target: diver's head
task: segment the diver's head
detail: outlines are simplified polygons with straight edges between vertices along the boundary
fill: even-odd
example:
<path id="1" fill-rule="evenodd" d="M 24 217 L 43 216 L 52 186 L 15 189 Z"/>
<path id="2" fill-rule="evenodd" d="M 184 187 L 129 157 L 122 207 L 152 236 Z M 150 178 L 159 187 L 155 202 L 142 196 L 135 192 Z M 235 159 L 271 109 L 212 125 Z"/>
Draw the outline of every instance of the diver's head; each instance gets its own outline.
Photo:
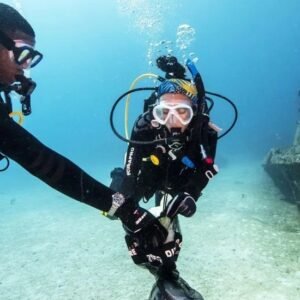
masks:
<path id="1" fill-rule="evenodd" d="M 187 128 L 191 121 L 194 115 L 194 106 L 196 105 L 197 97 L 197 92 L 196 88 L 193 84 L 188 81 L 180 79 L 171 79 L 163 82 L 158 88 L 157 92 L 158 100 L 156 104 L 153 109 L 153 115 L 155 119 L 158 123 L 167 127 L 169 131 L 176 129 L 182 132 Z"/>
<path id="2" fill-rule="evenodd" d="M 0 84 L 5 85 L 9 85 L 16 81 L 18 76 L 23 76 L 25 70 L 33 67 L 39 63 L 42 58 L 42 54 L 35 50 L 34 51 L 35 39 L 35 34 L 33 29 L 29 23 L 13 8 L 0 2 L 0 66 L 1 70 L 0 79 Z"/>

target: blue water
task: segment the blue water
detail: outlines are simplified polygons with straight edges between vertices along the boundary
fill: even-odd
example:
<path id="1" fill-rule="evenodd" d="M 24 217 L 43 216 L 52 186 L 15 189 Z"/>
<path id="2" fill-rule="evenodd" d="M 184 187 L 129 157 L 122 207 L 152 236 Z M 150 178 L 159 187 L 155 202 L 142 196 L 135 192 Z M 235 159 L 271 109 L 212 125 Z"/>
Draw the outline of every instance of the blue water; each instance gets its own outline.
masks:
<path id="1" fill-rule="evenodd" d="M 49 1 L 47 4 L 32 0 L 22 1 L 3 1 L 7 3 L 19 3 L 24 14 L 35 28 L 37 39 L 37 47 L 45 56 L 44 61 L 32 72 L 32 76 L 39 84 L 33 98 L 33 115 L 27 118 L 25 125 L 30 131 L 51 147 L 82 164 L 97 160 L 99 164 L 106 162 L 121 162 L 120 154 L 127 146 L 115 138 L 109 126 L 109 113 L 112 104 L 121 93 L 127 91 L 131 82 L 139 75 L 146 72 L 158 73 L 157 67 L 149 67 L 147 55 L 150 43 L 165 40 L 174 42 L 172 49 L 181 61 L 185 53 L 194 52 L 198 58 L 197 66 L 201 73 L 208 91 L 221 93 L 234 101 L 239 109 L 240 116 L 238 124 L 230 136 L 220 143 L 223 155 L 238 155 L 242 152 L 244 157 L 262 158 L 270 146 L 288 145 L 292 139 L 300 101 L 297 97 L 299 87 L 300 59 L 299 1 L 292 0 L 287 3 L 277 0 L 253 1 L 190 1 L 137 1 L 75 1 Z M 188 24 L 196 30 L 195 39 L 186 51 L 180 51 L 176 46 L 176 31 L 180 24 Z M 223 128 L 228 126 L 232 118 L 232 112 L 227 105 L 217 102 L 213 120 Z M 140 105 L 137 110 L 130 110 L 133 119 L 142 108 L 142 101 L 146 95 L 138 95 L 133 98 L 134 106 Z M 155 21 L 152 27 L 145 28 L 141 25 L 143 20 L 146 22 Z M 123 132 L 123 121 L 120 120 L 120 131 Z M 139 86 L 150 84 L 141 82 Z M 111 151 L 102 151 L 108 147 Z"/>
<path id="2" fill-rule="evenodd" d="M 151 62 L 159 55 L 172 51 L 183 64 L 184 59 L 191 56 L 198 59 L 196 63 L 208 91 L 219 93 L 233 100 L 239 111 L 238 123 L 229 135 L 220 141 L 217 156 L 227 166 L 241 162 L 262 161 L 270 147 L 285 147 L 292 143 L 296 123 L 299 118 L 300 100 L 299 92 L 300 88 L 300 0 L 262 0 L 241 1 L 233 0 L 162 0 L 147 0 L 57 1 L 20 0 L 3 2 L 18 7 L 34 28 L 36 33 L 36 48 L 44 54 L 44 60 L 30 73 L 38 86 L 32 97 L 32 115 L 26 118 L 24 126 L 45 144 L 73 161 L 105 183 L 109 184 L 109 172 L 113 167 L 122 165 L 126 144 L 115 137 L 109 126 L 109 114 L 112 105 L 119 95 L 128 90 L 131 83 L 138 75 L 149 72 L 162 75 Z M 13 200 L 15 196 L 38 188 L 46 192 L 48 188 L 29 175 L 13 162 L 11 168 L 0 177 L 1 192 Z M 232 108 L 217 98 L 212 116 L 213 122 L 225 129 L 229 126 L 233 116 Z M 195 30 L 194 39 L 187 44 L 187 49 L 180 49 L 176 46 L 177 30 L 181 24 L 187 24 Z M 130 124 L 141 111 L 147 93 L 133 95 L 130 110 Z M 116 126 L 124 134 L 123 109 L 122 104 L 116 116 Z M 154 86 L 154 81 L 146 80 L 137 86 Z M 28 203 L 32 210 L 40 202 L 36 199 Z M 168 47 L 161 41 L 168 41 Z"/>

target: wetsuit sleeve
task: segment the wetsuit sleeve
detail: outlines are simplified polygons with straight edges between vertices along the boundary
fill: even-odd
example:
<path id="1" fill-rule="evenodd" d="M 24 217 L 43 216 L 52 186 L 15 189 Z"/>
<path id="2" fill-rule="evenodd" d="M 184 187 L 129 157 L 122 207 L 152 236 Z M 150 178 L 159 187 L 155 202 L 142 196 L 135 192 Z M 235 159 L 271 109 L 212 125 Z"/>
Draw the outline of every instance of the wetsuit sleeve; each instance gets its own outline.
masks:
<path id="1" fill-rule="evenodd" d="M 8 115 L 4 106 L 0 104 L 0 152 L 1 152 L 19 164 L 29 172 L 56 190 L 74 199 L 101 210 L 108 211 L 112 202 L 111 197 L 114 192 L 104 185 L 94 179 L 72 162 L 66 158 L 47 147 L 26 130 L 13 121 Z"/>

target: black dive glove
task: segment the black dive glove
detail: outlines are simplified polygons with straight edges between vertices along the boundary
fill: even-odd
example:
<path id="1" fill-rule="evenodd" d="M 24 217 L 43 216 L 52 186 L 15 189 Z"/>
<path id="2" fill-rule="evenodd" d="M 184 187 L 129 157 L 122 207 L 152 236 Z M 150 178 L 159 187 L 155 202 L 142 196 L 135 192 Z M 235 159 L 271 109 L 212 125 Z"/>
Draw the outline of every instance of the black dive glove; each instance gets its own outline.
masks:
<path id="1" fill-rule="evenodd" d="M 186 79 L 185 74 L 186 70 L 185 67 L 180 64 L 175 56 L 166 56 L 165 55 L 158 57 L 156 60 L 157 67 L 166 73 L 165 77 L 168 79 L 173 78 Z"/>
<path id="2" fill-rule="evenodd" d="M 166 207 L 165 212 L 166 216 L 172 219 L 178 215 L 179 214 L 180 214 L 186 217 L 191 217 L 196 211 L 196 202 L 194 198 L 188 193 L 187 192 L 183 192 L 178 194 L 169 201 Z"/>
<path id="3" fill-rule="evenodd" d="M 147 240 L 152 242 L 154 246 L 159 246 L 163 244 L 167 237 L 168 232 L 160 223 L 150 212 L 134 203 L 132 199 L 128 198 L 117 210 L 115 214 L 116 217 L 120 218 L 127 233 L 134 236 L 143 236 L 143 239 Z M 114 195 L 120 195 L 118 192 Z"/>
<path id="4" fill-rule="evenodd" d="M 182 236 L 180 232 L 174 232 L 174 236 L 172 240 L 168 241 L 164 240 L 165 243 L 160 245 L 156 245 L 156 240 L 151 239 L 151 236 L 146 236 L 143 229 L 139 234 L 134 234 L 127 233 L 125 238 L 129 253 L 132 259 L 135 264 L 144 266 L 148 268 L 156 277 L 163 269 L 165 274 L 170 273 L 175 267 L 175 263 L 179 255 L 182 243 Z"/>

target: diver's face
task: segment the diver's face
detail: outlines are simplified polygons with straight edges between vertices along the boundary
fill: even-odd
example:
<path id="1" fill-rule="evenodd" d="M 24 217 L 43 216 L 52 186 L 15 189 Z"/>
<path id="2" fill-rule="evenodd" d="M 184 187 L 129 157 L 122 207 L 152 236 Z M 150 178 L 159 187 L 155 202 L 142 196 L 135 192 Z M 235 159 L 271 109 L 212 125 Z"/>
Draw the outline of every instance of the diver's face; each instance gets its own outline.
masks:
<path id="1" fill-rule="evenodd" d="M 173 129 L 180 129 L 182 133 L 187 127 L 193 117 L 192 102 L 186 95 L 180 94 L 165 94 L 159 98 L 159 104 L 162 108 L 162 118 L 165 118 L 166 122 L 165 126 L 171 131 Z"/>
<path id="2" fill-rule="evenodd" d="M 0 83 L 4 85 L 9 85 L 16 81 L 16 75 L 23 75 L 26 68 L 26 64 L 20 65 L 16 63 L 13 53 L 5 48 L 4 46 L 0 44 Z M 35 43 L 35 39 L 32 37 L 20 31 L 16 31 L 15 33 L 6 35 L 11 38 L 15 43 L 24 44 L 34 48 Z"/>

